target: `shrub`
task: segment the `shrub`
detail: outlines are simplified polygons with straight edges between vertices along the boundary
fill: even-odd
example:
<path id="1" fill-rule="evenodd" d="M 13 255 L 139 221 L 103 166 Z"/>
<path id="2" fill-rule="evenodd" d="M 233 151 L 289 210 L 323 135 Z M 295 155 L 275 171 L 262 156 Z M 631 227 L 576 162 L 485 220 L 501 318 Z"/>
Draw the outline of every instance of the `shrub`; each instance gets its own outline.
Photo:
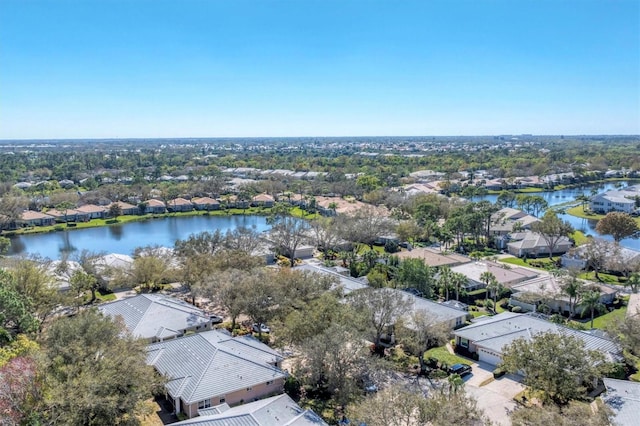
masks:
<path id="1" fill-rule="evenodd" d="M 497 379 L 505 375 L 506 373 L 505 371 L 500 368 L 496 368 L 493 372 L 493 375 L 495 379 Z"/>
<path id="2" fill-rule="evenodd" d="M 62 225 L 56 225 L 54 228 L 55 231 L 62 231 L 64 230 L 64 226 Z"/>
<path id="3" fill-rule="evenodd" d="M 521 313 L 522 311 L 522 307 L 518 306 L 514 306 L 512 310 L 512 312 L 517 313 Z"/>
<path id="4" fill-rule="evenodd" d="M 385 243 L 384 248 L 385 252 L 390 253 L 395 253 L 399 251 L 399 247 L 397 243 L 395 241 L 389 240 Z"/>
<path id="5" fill-rule="evenodd" d="M 471 358 L 476 361 L 479 361 L 479 354 L 477 352 L 473 352 L 472 354 L 471 352 Z"/>
<path id="6" fill-rule="evenodd" d="M 476 300 L 475 303 L 477 307 L 483 307 L 484 305 L 484 301 L 482 300 Z"/>

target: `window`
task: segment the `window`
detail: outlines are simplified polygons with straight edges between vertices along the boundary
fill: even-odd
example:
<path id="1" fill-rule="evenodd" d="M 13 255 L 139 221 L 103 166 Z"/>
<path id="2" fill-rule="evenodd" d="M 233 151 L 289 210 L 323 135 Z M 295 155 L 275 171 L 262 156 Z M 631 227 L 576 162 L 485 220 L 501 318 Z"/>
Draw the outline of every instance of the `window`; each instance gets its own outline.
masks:
<path id="1" fill-rule="evenodd" d="M 267 381 L 266 384 L 268 386 L 274 383 L 272 382 L 274 381 L 269 380 L 271 381 Z"/>
<path id="2" fill-rule="evenodd" d="M 221 396 L 219 402 L 220 404 L 225 403 L 226 399 L 224 396 Z"/>
<path id="3" fill-rule="evenodd" d="M 470 347 L 469 346 L 469 342 L 468 339 L 461 338 L 460 341 L 460 346 L 466 348 Z"/>
<path id="4" fill-rule="evenodd" d="M 204 400 L 199 402 L 198 405 L 198 409 L 204 409 L 209 408 L 212 406 L 211 401 L 211 399 L 206 399 Z"/>
<path id="5" fill-rule="evenodd" d="M 248 392 L 252 391 L 252 387 L 247 387 L 249 388 L 246 388 L 247 393 Z"/>

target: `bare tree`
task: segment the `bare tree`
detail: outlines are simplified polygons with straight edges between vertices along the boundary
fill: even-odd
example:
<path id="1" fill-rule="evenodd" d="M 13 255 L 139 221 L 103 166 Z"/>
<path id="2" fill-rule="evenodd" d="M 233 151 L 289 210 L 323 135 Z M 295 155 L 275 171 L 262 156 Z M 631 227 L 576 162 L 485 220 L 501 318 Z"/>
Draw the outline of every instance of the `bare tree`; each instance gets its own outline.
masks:
<path id="1" fill-rule="evenodd" d="M 290 266 L 294 266 L 296 250 L 308 239 L 307 233 L 309 229 L 309 225 L 307 221 L 289 216 L 282 216 L 275 219 L 275 223 L 272 227 L 270 234 L 270 238 L 273 242 L 277 250 L 286 256 L 290 259 Z"/>

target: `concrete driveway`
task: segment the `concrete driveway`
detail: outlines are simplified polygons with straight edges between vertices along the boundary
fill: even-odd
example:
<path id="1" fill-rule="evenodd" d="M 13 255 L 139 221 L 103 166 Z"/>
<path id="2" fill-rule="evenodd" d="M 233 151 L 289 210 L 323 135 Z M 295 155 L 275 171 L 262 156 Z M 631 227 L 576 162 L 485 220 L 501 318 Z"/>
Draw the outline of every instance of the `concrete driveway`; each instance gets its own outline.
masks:
<path id="1" fill-rule="evenodd" d="M 495 424 L 507 426 L 511 424 L 507 414 L 517 406 L 513 397 L 523 390 L 524 386 L 519 382 L 520 378 L 516 376 L 504 376 L 498 379 L 493 380 L 493 371 L 494 367 L 486 364 L 478 363 L 472 365 L 473 374 L 465 379 L 465 389 L 470 396 L 474 397 L 477 401 L 478 408 L 482 409 L 487 417 Z"/>

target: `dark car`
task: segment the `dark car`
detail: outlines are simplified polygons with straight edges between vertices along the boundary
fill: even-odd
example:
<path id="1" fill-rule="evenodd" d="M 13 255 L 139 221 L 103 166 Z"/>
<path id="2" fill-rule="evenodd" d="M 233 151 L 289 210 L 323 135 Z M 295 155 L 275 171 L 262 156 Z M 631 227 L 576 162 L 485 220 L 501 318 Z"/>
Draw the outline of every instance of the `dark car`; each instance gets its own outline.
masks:
<path id="1" fill-rule="evenodd" d="M 223 322 L 223 318 L 219 316 L 215 315 L 210 315 L 211 323 L 214 324 L 219 324 Z"/>
<path id="2" fill-rule="evenodd" d="M 456 374 L 462 377 L 463 376 L 467 374 L 471 374 L 472 370 L 471 366 L 464 364 L 458 363 L 460 364 L 455 364 L 450 367 L 448 371 L 450 375 L 452 374 Z"/>

